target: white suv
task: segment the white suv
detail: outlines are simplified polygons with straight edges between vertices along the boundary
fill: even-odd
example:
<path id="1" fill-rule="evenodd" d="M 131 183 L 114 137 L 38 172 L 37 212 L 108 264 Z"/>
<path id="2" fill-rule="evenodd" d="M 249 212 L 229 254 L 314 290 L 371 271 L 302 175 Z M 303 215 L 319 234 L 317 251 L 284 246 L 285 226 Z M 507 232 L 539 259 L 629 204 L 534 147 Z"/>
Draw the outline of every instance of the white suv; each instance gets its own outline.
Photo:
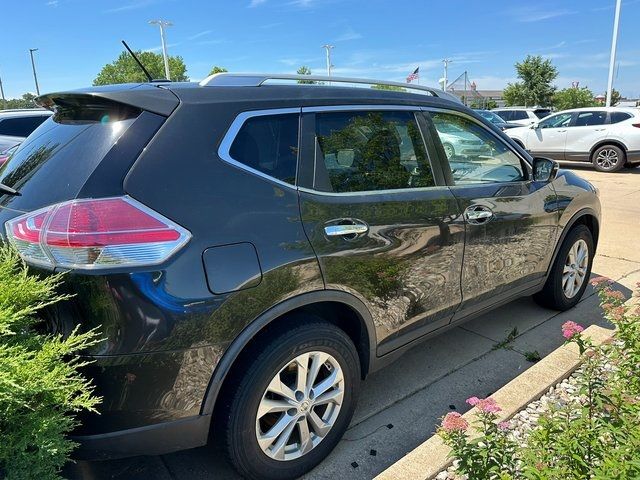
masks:
<path id="1" fill-rule="evenodd" d="M 498 108 L 490 110 L 500 116 L 505 122 L 514 123 L 522 125 L 530 125 L 551 114 L 552 113 L 551 109 L 542 107 L 506 107 L 502 108 Z"/>
<path id="2" fill-rule="evenodd" d="M 12 110 L 0 110 L 0 151 L 3 151 L 20 143 L 28 136 L 42 123 L 52 115 L 51 111 L 43 109 L 16 109 Z"/>
<path id="3" fill-rule="evenodd" d="M 529 127 L 517 127 L 504 132 L 535 156 L 544 156 L 560 161 L 569 161 L 592 162 L 597 170 L 611 172 L 619 170 L 625 166 L 632 167 L 640 165 L 640 110 L 636 108 L 604 107 L 590 107 L 563 111 L 547 117 Z"/>

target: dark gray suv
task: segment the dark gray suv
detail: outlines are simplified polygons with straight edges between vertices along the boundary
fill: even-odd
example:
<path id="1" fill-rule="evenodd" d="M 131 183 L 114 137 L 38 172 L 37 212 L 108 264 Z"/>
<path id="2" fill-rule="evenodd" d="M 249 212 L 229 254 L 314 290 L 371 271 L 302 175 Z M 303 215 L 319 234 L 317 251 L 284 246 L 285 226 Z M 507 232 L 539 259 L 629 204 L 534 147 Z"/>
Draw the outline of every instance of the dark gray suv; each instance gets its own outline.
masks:
<path id="1" fill-rule="evenodd" d="M 533 159 L 498 129 L 444 93 L 422 87 L 393 84 L 397 91 L 349 86 L 363 81 L 306 77 L 217 74 L 201 82 L 123 85 L 44 95 L 37 101 L 55 114 L 28 137 L 0 171 L 0 217 L 7 238 L 34 269 L 42 273 L 66 271 L 65 286 L 75 297 L 47 310 L 47 324 L 54 333 L 98 327 L 105 340 L 85 354 L 95 362 L 87 370 L 104 399 L 98 415 L 86 416 L 75 436 L 85 457 L 98 458 L 164 453 L 206 444 L 209 435 L 223 442 L 231 461 L 246 478 L 291 479 L 311 469 L 330 453 L 347 428 L 355 408 L 361 380 L 420 341 L 521 296 L 534 294 L 539 303 L 561 310 L 575 306 L 586 288 L 600 228 L 600 206 L 595 187 L 546 158 Z M 460 147 L 447 153 L 443 145 L 449 140 Z M 300 80 L 325 83 L 298 84 Z"/>

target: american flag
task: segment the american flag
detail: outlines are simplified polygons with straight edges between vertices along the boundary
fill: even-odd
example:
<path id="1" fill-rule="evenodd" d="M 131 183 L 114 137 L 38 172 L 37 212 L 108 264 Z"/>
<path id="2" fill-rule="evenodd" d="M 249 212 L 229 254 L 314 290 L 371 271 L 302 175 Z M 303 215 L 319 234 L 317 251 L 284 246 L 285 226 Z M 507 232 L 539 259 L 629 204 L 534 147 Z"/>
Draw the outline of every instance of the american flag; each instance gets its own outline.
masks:
<path id="1" fill-rule="evenodd" d="M 408 83 L 410 83 L 415 80 L 419 79 L 419 67 L 417 67 L 411 74 L 407 76 L 406 81 Z"/>

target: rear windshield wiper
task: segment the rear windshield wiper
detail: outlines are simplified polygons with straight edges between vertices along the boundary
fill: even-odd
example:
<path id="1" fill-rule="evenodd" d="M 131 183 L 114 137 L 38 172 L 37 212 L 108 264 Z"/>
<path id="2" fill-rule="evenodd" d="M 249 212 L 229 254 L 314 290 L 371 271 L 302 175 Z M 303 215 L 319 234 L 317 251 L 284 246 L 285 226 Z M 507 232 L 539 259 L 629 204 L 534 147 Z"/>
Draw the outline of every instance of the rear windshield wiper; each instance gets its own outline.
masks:
<path id="1" fill-rule="evenodd" d="M 0 193 L 5 194 L 7 194 L 13 196 L 20 196 L 21 194 L 20 192 L 12 188 L 1 183 L 0 184 Z"/>

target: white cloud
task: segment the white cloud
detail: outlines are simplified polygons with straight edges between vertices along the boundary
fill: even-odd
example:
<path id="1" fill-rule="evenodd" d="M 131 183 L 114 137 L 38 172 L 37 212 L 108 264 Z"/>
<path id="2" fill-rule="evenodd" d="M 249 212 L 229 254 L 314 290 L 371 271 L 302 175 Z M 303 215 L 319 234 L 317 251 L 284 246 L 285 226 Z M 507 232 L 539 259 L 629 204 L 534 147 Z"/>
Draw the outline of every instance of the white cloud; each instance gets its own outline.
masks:
<path id="1" fill-rule="evenodd" d="M 349 30 L 335 38 L 335 41 L 338 42 L 354 40 L 361 39 L 362 35 L 350 29 Z"/>
<path id="2" fill-rule="evenodd" d="M 59 0 L 51 0 L 47 2 L 46 1 L 46 6 L 55 7 L 57 7 L 59 4 Z"/>
<path id="3" fill-rule="evenodd" d="M 205 30 L 188 37 L 188 40 L 194 40 L 210 34 L 212 33 L 212 30 Z"/>
<path id="4" fill-rule="evenodd" d="M 575 11 L 567 9 L 555 9 L 539 6 L 535 6 L 533 7 L 522 7 L 513 9 L 507 12 L 515 21 L 526 23 L 541 21 L 568 15 L 575 14 Z"/>
<path id="5" fill-rule="evenodd" d="M 158 52 L 162 50 L 162 45 L 142 50 L 145 52 Z M 176 43 L 171 43 L 167 44 L 167 49 L 180 45 L 180 43 L 178 42 Z"/>
<path id="6" fill-rule="evenodd" d="M 105 10 L 103 13 L 116 13 L 128 11 L 146 7 L 152 5 L 156 0 L 134 0 L 129 3 L 121 6 Z"/>
<path id="7" fill-rule="evenodd" d="M 248 6 L 250 8 L 256 7 L 266 2 L 266 0 L 251 0 L 251 1 Z"/>

